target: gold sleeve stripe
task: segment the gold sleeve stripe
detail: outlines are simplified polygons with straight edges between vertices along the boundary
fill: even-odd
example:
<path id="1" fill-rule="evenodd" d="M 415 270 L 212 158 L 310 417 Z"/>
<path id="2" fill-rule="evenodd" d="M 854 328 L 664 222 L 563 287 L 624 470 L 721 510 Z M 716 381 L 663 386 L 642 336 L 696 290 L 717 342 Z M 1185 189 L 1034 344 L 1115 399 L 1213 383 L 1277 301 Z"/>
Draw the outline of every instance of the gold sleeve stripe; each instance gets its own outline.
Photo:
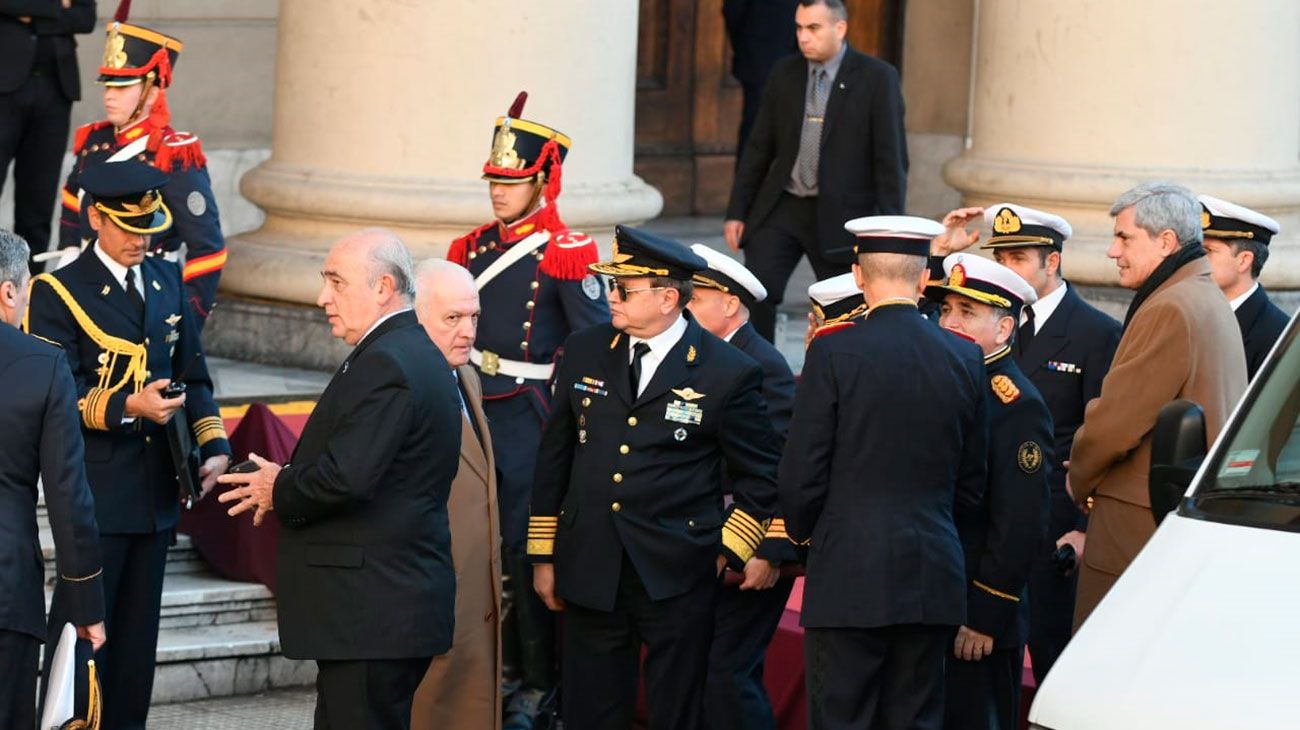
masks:
<path id="1" fill-rule="evenodd" d="M 84 424 L 87 428 L 97 430 L 108 430 L 106 411 L 109 399 L 113 392 L 102 388 L 91 388 L 79 403 Z"/>
<path id="2" fill-rule="evenodd" d="M 728 530 L 736 534 L 755 546 L 759 544 L 763 538 L 763 532 L 755 530 L 750 526 L 729 521 L 723 527 L 724 530 Z"/>
<path id="3" fill-rule="evenodd" d="M 773 518 L 766 531 L 766 538 L 771 539 L 788 539 L 788 535 L 783 518 Z"/>
<path id="4" fill-rule="evenodd" d="M 92 574 L 87 576 L 81 577 L 59 576 L 64 580 L 72 582 L 82 582 L 90 580 L 100 576 L 103 572 L 102 568 Z"/>
<path id="5" fill-rule="evenodd" d="M 725 526 L 750 540 L 756 546 L 762 539 L 767 527 L 768 521 L 760 523 L 739 508 L 735 508 L 729 516 Z"/>
<path id="6" fill-rule="evenodd" d="M 527 542 L 527 554 L 549 556 L 554 554 L 554 539 L 538 539 L 530 538 Z"/>
<path id="7" fill-rule="evenodd" d="M 1018 603 L 1021 599 L 1016 596 L 1008 594 L 993 588 L 979 581 L 972 581 L 973 585 L 977 588 L 997 597 L 1006 600 Z"/>
<path id="8" fill-rule="evenodd" d="M 744 539 L 725 525 L 722 532 L 722 540 L 723 544 L 730 552 L 734 553 L 741 562 L 747 562 L 754 555 L 756 548 L 756 544 Z"/>
<path id="9" fill-rule="evenodd" d="M 193 426 L 193 430 L 197 444 L 201 446 L 215 439 L 226 439 L 227 435 L 224 429 L 223 423 L 219 417 L 211 416 L 197 420 Z"/>

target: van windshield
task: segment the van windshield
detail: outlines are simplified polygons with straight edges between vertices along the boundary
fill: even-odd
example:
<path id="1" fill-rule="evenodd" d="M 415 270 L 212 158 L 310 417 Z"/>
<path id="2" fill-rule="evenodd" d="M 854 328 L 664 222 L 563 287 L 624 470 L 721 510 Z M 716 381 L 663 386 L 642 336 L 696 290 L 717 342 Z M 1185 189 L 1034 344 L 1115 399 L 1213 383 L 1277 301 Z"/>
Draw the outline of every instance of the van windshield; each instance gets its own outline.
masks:
<path id="1" fill-rule="evenodd" d="M 1228 445 L 1207 468 L 1204 479 L 1192 497 L 1194 510 L 1207 519 L 1300 531 L 1300 347 L 1295 347 L 1295 333 L 1289 329 L 1283 336 L 1282 357 L 1271 367 L 1258 375 L 1266 379 L 1260 391 L 1245 407 L 1244 415 L 1233 431 Z"/>

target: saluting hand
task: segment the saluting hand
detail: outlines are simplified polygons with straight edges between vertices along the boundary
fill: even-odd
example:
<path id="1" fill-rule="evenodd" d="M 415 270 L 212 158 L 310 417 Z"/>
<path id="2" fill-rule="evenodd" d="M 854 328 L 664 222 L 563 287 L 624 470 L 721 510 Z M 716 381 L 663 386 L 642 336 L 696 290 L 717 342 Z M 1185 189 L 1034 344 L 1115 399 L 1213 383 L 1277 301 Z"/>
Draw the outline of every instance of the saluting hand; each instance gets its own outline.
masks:
<path id="1" fill-rule="evenodd" d="M 991 636 L 973 630 L 965 626 L 960 626 L 954 644 L 954 657 L 968 661 L 978 661 L 992 653 L 994 641 Z"/>
<path id="2" fill-rule="evenodd" d="M 945 228 L 944 232 L 932 240 L 931 247 L 931 254 L 937 256 L 943 256 L 965 250 L 979 241 L 981 234 L 977 231 L 970 231 L 965 228 L 972 221 L 983 216 L 985 208 L 979 207 L 969 207 L 955 210 L 950 212 L 944 217 L 942 224 Z"/>
<path id="3" fill-rule="evenodd" d="M 126 416 L 146 418 L 160 425 L 165 425 L 171 418 L 176 411 L 184 405 L 186 398 L 185 394 L 172 398 L 163 397 L 162 391 L 171 383 L 170 379 L 159 379 L 147 384 L 137 393 L 132 394 L 127 397 L 124 410 Z"/>
<path id="4" fill-rule="evenodd" d="M 236 516 L 251 509 L 255 510 L 253 521 L 254 526 L 260 526 L 266 514 L 274 510 L 273 497 L 273 490 L 276 478 L 281 470 L 280 466 L 264 459 L 251 452 L 248 458 L 259 465 L 258 471 L 236 474 L 223 474 L 217 477 L 217 483 L 237 485 L 236 487 L 218 495 L 217 500 L 222 503 L 239 501 L 227 511 L 229 516 Z"/>

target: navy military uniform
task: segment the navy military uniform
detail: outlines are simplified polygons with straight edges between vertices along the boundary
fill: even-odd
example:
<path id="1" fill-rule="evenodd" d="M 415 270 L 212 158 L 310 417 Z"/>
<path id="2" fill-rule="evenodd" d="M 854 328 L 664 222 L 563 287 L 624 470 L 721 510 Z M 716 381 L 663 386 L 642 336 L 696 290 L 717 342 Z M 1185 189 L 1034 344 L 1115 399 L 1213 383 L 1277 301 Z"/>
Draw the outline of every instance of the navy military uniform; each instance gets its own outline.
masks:
<path id="1" fill-rule="evenodd" d="M 43 560 L 38 534 L 37 511 L 37 481 L 41 481 L 55 543 L 59 591 L 65 595 L 70 623 L 83 627 L 104 620 L 101 551 L 94 516 L 94 501 L 87 484 L 76 392 L 64 353 L 55 345 L 29 336 L 0 320 L 0 369 L 9 385 L 0 394 L 0 530 L 0 594 L 6 597 L 0 605 L 0 727 L 31 729 L 37 722 L 34 714 L 39 645 L 46 637 Z"/>
<path id="2" fill-rule="evenodd" d="M 558 373 L 551 417 L 543 434 L 530 518 L 528 552 L 532 561 L 554 563 L 556 594 L 566 602 L 562 665 L 565 727 L 571 730 L 631 728 L 637 693 L 637 663 L 644 643 L 649 726 L 653 730 L 704 728 L 702 700 L 718 585 L 716 558 L 723 554 L 732 568 L 741 571 L 764 537 L 775 502 L 776 436 L 764 411 L 761 368 L 752 359 L 701 328 L 686 312 L 658 337 L 639 341 L 610 325 L 598 325 L 571 335 Z M 687 282 L 706 263 L 681 244 L 623 227 L 617 228 L 612 262 L 593 265 L 592 270 L 615 277 L 665 277 Z M 642 374 L 640 359 L 654 343 L 662 357 L 654 371 Z M 724 472 L 734 497 L 730 508 L 723 505 Z M 641 374 L 639 396 L 630 380 Z"/>
<path id="3" fill-rule="evenodd" d="M 772 587 L 760 590 L 740 590 L 741 574 L 729 573 L 718 598 L 705 699 L 705 715 L 708 727 L 715 730 L 775 730 L 775 719 L 763 680 L 765 655 L 781 618 L 800 567 L 793 543 L 789 540 L 783 518 L 774 515 L 755 556 L 780 568 L 780 576 Z M 726 338 L 731 345 L 752 358 L 762 368 L 762 393 L 769 419 L 778 438 L 778 449 L 783 447 L 793 409 L 795 381 L 786 358 L 747 321 Z M 713 289 L 736 296 L 748 311 L 768 294 L 760 281 L 739 262 L 729 256 L 701 244 L 694 244 L 691 249 L 708 263 L 708 269 L 693 276 L 694 286 Z"/>
<path id="4" fill-rule="evenodd" d="M 1046 403 L 1054 425 L 1050 451 L 1048 525 L 1044 545 L 1037 552 L 1030 579 L 1030 624 L 1028 645 L 1036 681 L 1041 682 L 1071 638 L 1078 575 L 1067 565 L 1054 564 L 1052 557 L 1057 539 L 1071 531 L 1086 531 L 1087 519 L 1067 494 L 1065 461 L 1069 459 L 1076 431 L 1082 425 L 1086 403 L 1100 396 L 1102 382 L 1109 369 L 1122 332 L 1119 323 L 1088 303 L 1066 282 L 1024 311 L 1019 332 L 1012 346 L 1015 362 Z M 984 216 L 992 232 L 982 249 L 1045 247 L 1060 253 L 1073 230 L 1061 217 L 1015 204 L 989 206 Z M 1033 315 L 1054 298 L 1060 300 L 1048 314 Z"/>
<path id="5" fill-rule="evenodd" d="M 1280 227 L 1276 220 L 1248 208 L 1207 195 L 1198 195 L 1203 208 L 1202 219 L 1203 235 L 1205 239 L 1216 239 L 1233 247 L 1248 246 L 1255 257 L 1251 274 L 1253 279 L 1257 279 L 1268 256 L 1268 246 L 1272 237 L 1280 232 Z M 1248 377 L 1253 379 L 1290 320 L 1289 316 L 1272 302 L 1263 288 L 1256 282 L 1244 299 L 1231 301 L 1242 334 Z"/>
<path id="6" fill-rule="evenodd" d="M 967 617 L 963 626 L 993 639 L 993 651 L 979 659 L 949 658 L 946 670 L 945 727 L 954 730 L 1013 730 L 1017 728 L 1024 649 L 1028 636 L 1029 574 L 1045 538 L 1049 464 L 1044 450 L 1051 446 L 1052 420 L 1044 400 L 1015 364 L 1009 343 L 985 355 L 989 425 L 988 481 L 982 503 L 974 509 L 958 511 L 956 517 L 966 559 Z M 926 289 L 926 297 L 939 301 L 951 293 L 1006 311 L 1017 321 L 1022 306 L 1036 301 L 1034 289 L 1010 269 L 978 256 L 959 253 L 946 258 L 947 280 Z"/>
<path id="7" fill-rule="evenodd" d="M 112 638 L 96 658 L 104 691 L 104 728 L 143 728 L 151 695 L 165 559 L 179 515 L 178 482 L 164 427 L 142 417 L 125 418 L 126 399 L 150 381 L 183 377 L 187 388 L 184 411 L 204 460 L 230 451 L 203 357 L 197 324 L 188 309 L 179 267 L 158 257 L 145 257 L 142 264 L 127 269 L 144 308 L 138 311 L 124 280 L 111 271 L 107 255 L 95 243 L 67 267 L 33 278 L 26 330 L 62 345 L 73 371 L 84 438 L 87 477 L 93 493 L 103 555 L 107 634 Z M 157 189 L 165 183 L 165 174 L 136 160 L 101 165 L 87 170 L 83 180 L 104 223 L 143 235 L 163 229 L 172 218 Z M 56 590 L 49 619 L 54 637 L 69 614 L 68 599 Z"/>
<path id="8" fill-rule="evenodd" d="M 852 326 L 865 315 L 867 308 L 862 291 L 858 287 L 851 273 L 845 273 L 815 282 L 807 288 L 813 315 L 816 322 L 812 337 L 820 337 Z"/>
<path id="9" fill-rule="evenodd" d="M 521 93 L 507 115 L 496 120 L 491 153 L 483 168 L 483 178 L 493 183 L 533 185 L 538 207 L 517 221 L 491 221 L 451 243 L 447 258 L 466 267 L 475 278 L 483 305 L 471 359 L 482 379 L 484 412 L 489 421 L 498 468 L 498 500 L 503 548 L 503 654 L 507 684 L 506 728 L 527 727 L 532 716 L 547 713 L 555 684 L 554 620 L 534 594 L 525 548 L 534 466 L 543 425 L 548 417 L 555 364 L 562 356 L 562 342 L 573 332 L 610 319 L 602 284 L 586 267 L 599 259 L 597 245 L 588 235 L 568 229 L 559 216 L 557 204 L 564 159 L 572 143 L 566 135 L 520 117 L 526 94 Z M 526 690 L 515 697 L 515 687 Z"/>
<path id="10" fill-rule="evenodd" d="M 978 347 L 936 327 L 919 314 L 913 297 L 874 301 L 865 318 L 848 328 L 814 339 L 807 354 L 779 478 L 780 500 L 791 539 L 811 539 L 803 607 L 811 726 L 831 730 L 868 727 L 938 727 L 942 719 L 944 658 L 951 650 L 951 630 L 966 621 L 967 584 L 962 547 L 954 521 L 954 508 L 973 509 L 981 503 L 986 479 L 988 383 Z M 850 221 L 847 227 L 859 236 L 858 252 L 927 256 L 930 239 L 943 231 L 936 222 L 910 217 L 874 217 Z"/>
<path id="11" fill-rule="evenodd" d="M 144 83 L 144 97 L 153 86 L 160 92 L 151 113 L 119 131 L 105 119 L 82 126 L 76 131 L 73 147 L 74 161 L 62 192 L 62 209 L 59 235 L 61 247 L 79 247 L 96 236 L 89 225 L 81 176 L 88 167 L 103 162 L 133 158 L 147 162 L 168 175 L 162 190 L 163 199 L 175 217 L 173 227 L 152 236 L 150 243 L 152 253 L 179 262 L 179 249 L 184 245 L 183 279 L 190 311 L 200 331 L 215 302 L 220 275 L 228 257 L 206 161 L 198 136 L 172 129 L 163 90 L 171 84 L 172 71 L 183 46 L 179 40 L 145 28 L 121 22 L 109 22 L 106 50 L 98 81 L 108 87 Z"/>

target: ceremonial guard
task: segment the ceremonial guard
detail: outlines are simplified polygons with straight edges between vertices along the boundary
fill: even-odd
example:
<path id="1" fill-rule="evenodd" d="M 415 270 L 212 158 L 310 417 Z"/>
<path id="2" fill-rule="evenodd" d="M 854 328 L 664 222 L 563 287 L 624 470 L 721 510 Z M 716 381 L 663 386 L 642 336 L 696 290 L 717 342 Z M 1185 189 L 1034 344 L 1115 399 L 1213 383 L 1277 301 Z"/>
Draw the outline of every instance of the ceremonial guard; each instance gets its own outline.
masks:
<path id="1" fill-rule="evenodd" d="M 26 330 L 60 345 L 72 367 L 85 443 L 86 474 L 93 493 L 103 558 L 108 644 L 97 657 L 104 695 L 104 729 L 145 728 L 153 682 L 162 584 L 167 550 L 172 542 L 181 504 L 176 471 L 163 424 L 183 412 L 201 454 L 200 479 L 207 490 L 228 465 L 230 449 L 212 391 L 195 320 L 188 308 L 179 266 L 145 252 L 148 236 L 165 231 L 173 220 L 160 190 L 168 183 L 165 173 L 135 159 L 87 167 L 81 178 L 96 239 L 73 263 L 52 273 L 33 277 Z M 49 614 L 54 638 L 71 612 L 64 596 L 56 590 Z M 175 396 L 166 390 L 174 379 L 185 384 L 185 393 Z"/>
<path id="2" fill-rule="evenodd" d="M 631 729 L 637 696 L 638 665 L 643 648 L 650 730 L 688 730 L 705 727 L 702 704 L 720 575 L 725 565 L 741 572 L 763 540 L 774 506 L 777 439 L 763 405 L 761 366 L 703 328 L 684 310 L 693 292 L 691 278 L 707 264 L 682 244 L 625 227 L 617 228 L 611 261 L 592 265 L 592 270 L 612 277 L 611 322 L 572 334 L 557 376 L 551 418 L 542 437 L 528 535 L 536 590 L 551 609 L 565 611 L 562 664 L 564 724 L 568 730 Z M 723 479 L 729 483 L 734 502 L 724 508 Z"/>
<path id="3" fill-rule="evenodd" d="M 570 138 L 549 127 L 520 117 L 528 94 L 521 91 L 506 116 L 497 118 L 490 156 L 483 167 L 496 219 L 453 241 L 446 258 L 468 268 L 479 289 L 482 307 L 477 338 L 470 360 L 482 376 L 484 411 L 489 421 L 499 476 L 498 492 L 505 587 L 502 635 L 507 704 L 504 726 L 507 730 L 527 730 L 534 726 L 532 718 L 549 714 L 555 702 L 555 623 L 531 589 L 531 572 L 526 556 L 528 510 L 537 451 L 551 401 L 550 388 L 565 338 L 573 332 L 609 320 L 609 308 L 599 279 L 587 269 L 600 258 L 595 241 L 583 233 L 569 230 L 560 217 L 556 201 L 561 191 L 562 164 L 571 146 Z"/>
<path id="4" fill-rule="evenodd" d="M 926 296 L 941 303 L 940 326 L 978 344 L 983 351 L 988 385 L 984 392 L 989 412 L 988 481 L 982 503 L 972 510 L 958 511 L 955 521 L 965 550 L 967 586 L 967 619 L 955 633 L 953 653 L 946 666 L 945 727 L 954 730 L 1013 730 L 1018 727 L 1021 679 L 1030 616 L 1028 582 L 1032 566 L 1041 551 L 1046 532 L 1048 476 L 1052 469 L 1046 450 L 1052 445 L 1052 422 L 1046 403 L 1015 363 L 1011 346 L 1022 307 L 1036 302 L 1035 290 L 1010 269 L 975 255 L 957 253 L 945 259 L 946 281 L 926 288 Z"/>
<path id="5" fill-rule="evenodd" d="M 1290 320 L 1289 316 L 1272 302 L 1258 280 L 1269 254 L 1269 242 L 1281 231 L 1277 221 L 1248 208 L 1207 195 L 1201 195 L 1197 197 L 1203 207 L 1202 222 L 1205 249 L 1211 265 L 1213 278 L 1228 299 L 1240 327 L 1245 351 L 1248 377 L 1253 378 Z"/>
<path id="6" fill-rule="evenodd" d="M 714 730 L 775 730 L 775 719 L 763 680 L 765 655 L 783 613 L 795 579 L 800 570 L 794 544 L 789 541 L 783 519 L 775 515 L 755 555 L 747 561 L 743 573 L 728 572 L 716 611 L 705 702 L 707 726 Z M 762 392 L 770 422 L 782 449 L 793 408 L 795 381 L 785 357 L 753 327 L 749 320 L 753 305 L 766 297 L 766 289 L 750 271 L 730 256 L 698 243 L 690 248 L 707 262 L 707 269 L 694 275 L 694 294 L 688 309 L 704 329 L 730 343 L 759 363 L 763 373 Z M 729 498 L 731 487 L 723 481 Z"/>
<path id="7" fill-rule="evenodd" d="M 150 252 L 181 264 L 188 305 L 200 333 L 214 304 L 221 271 L 225 264 L 227 253 L 205 157 L 198 136 L 173 130 L 164 92 L 171 85 L 174 68 L 182 48 L 181 41 L 149 29 L 125 23 L 130 0 L 123 0 L 113 21 L 108 23 L 106 47 L 99 72 L 107 118 L 78 128 L 74 138 L 72 167 L 62 192 L 60 246 L 81 248 L 96 236 L 88 221 L 88 201 L 82 176 L 87 168 L 103 161 L 143 160 L 165 173 L 167 181 L 162 189 L 163 200 L 174 216 L 172 227 L 152 235 L 147 243 Z M 183 260 L 179 249 L 185 248 Z"/>
<path id="8" fill-rule="evenodd" d="M 908 216 L 882 216 L 851 220 L 845 227 L 857 236 L 855 276 L 868 308 L 865 318 L 851 327 L 814 339 L 804 366 L 779 477 L 781 507 L 791 539 L 810 541 L 803 609 L 811 727 L 827 730 L 873 727 L 939 727 L 943 717 L 945 655 L 951 652 L 952 631 L 965 622 L 967 586 L 962 549 L 954 521 L 954 508 L 973 509 L 980 504 L 986 481 L 988 385 L 978 347 L 932 325 L 916 309 L 921 286 L 928 279 L 927 256 L 931 239 L 943 230 L 936 222 Z"/>

